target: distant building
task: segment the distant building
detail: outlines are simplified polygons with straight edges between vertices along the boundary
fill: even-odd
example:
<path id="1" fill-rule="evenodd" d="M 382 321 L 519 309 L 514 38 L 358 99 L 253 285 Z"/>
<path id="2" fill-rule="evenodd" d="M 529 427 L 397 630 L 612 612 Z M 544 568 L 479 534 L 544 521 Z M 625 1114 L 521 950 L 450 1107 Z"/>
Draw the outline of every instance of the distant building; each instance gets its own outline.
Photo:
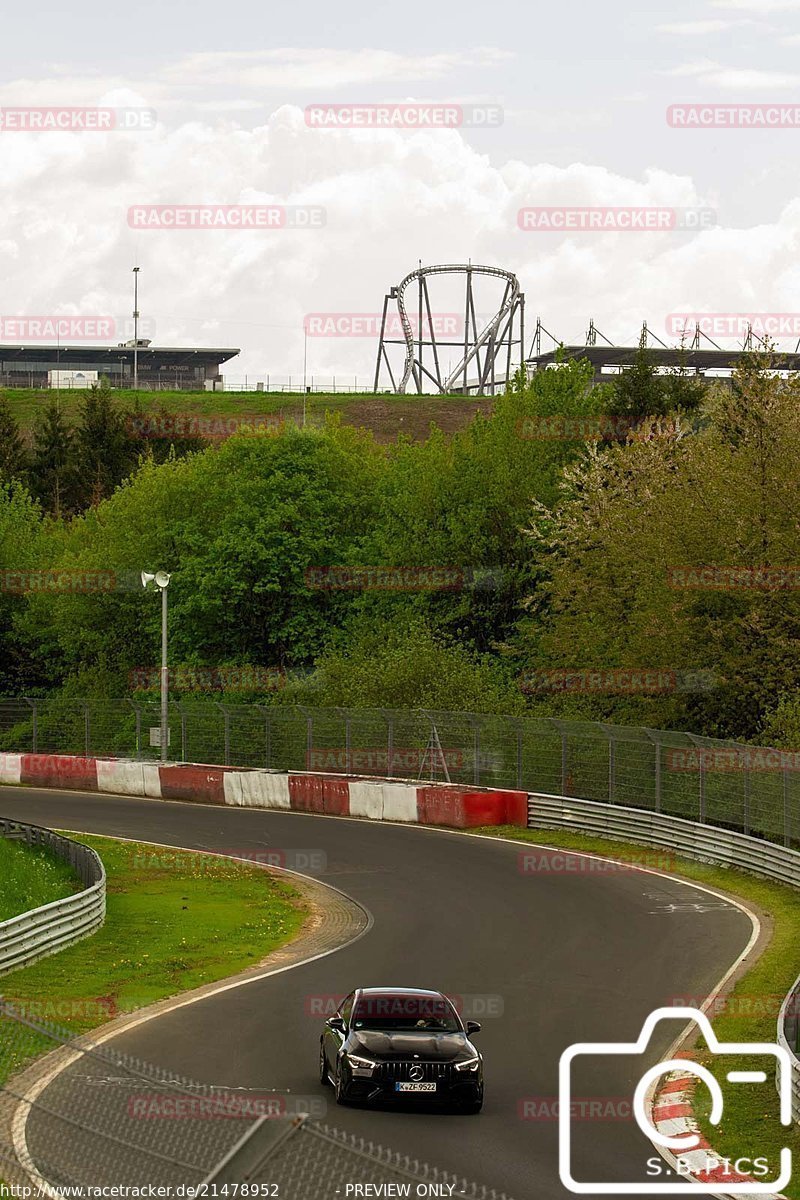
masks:
<path id="1" fill-rule="evenodd" d="M 116 346 L 0 345 L 0 387 L 86 387 L 104 376 L 114 386 L 131 387 L 133 382 L 134 345 L 132 341 Z M 138 383 L 143 390 L 209 390 L 222 387 L 221 366 L 239 354 L 239 348 L 193 348 L 155 347 L 140 339 L 138 350 Z"/>

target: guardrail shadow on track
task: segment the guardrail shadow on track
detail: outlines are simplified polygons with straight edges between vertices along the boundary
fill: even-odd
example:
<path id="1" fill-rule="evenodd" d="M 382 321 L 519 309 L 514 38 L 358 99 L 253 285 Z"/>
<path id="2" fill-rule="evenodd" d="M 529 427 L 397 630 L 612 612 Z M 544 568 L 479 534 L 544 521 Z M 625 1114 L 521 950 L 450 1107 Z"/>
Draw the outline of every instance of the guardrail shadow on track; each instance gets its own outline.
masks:
<path id="1" fill-rule="evenodd" d="M 59 1189 L 155 1185 L 173 1188 L 217 1184 L 277 1185 L 277 1194 L 289 1200 L 344 1194 L 346 1184 L 421 1182 L 453 1185 L 452 1195 L 467 1200 L 509 1200 L 503 1195 L 328 1126 L 295 1111 L 297 1099 L 288 1093 L 265 1089 L 256 1095 L 241 1089 L 204 1086 L 93 1042 L 90 1035 L 77 1037 L 56 1025 L 31 1019 L 22 1010 L 0 1000 L 0 1073 L 16 1072 L 0 1092 L 0 1174 L 22 1182 L 43 1181 Z M 324 1107 L 321 1096 L 314 1110 Z"/>

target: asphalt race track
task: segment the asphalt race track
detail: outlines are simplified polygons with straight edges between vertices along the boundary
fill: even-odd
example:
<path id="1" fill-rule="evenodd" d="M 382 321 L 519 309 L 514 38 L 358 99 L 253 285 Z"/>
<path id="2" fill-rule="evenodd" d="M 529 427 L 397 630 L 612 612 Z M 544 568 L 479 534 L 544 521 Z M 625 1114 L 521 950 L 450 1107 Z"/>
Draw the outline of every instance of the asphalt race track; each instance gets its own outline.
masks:
<path id="1" fill-rule="evenodd" d="M 0 794 L 2 815 L 52 827 L 233 853 L 268 848 L 323 850 L 328 864 L 316 877 L 345 891 L 371 912 L 375 924 L 364 937 L 327 958 L 210 998 L 146 1023 L 116 1039 L 113 1047 L 207 1083 L 327 1096 L 328 1122 L 505 1192 L 516 1200 L 568 1196 L 558 1177 L 556 1120 L 520 1118 L 525 1098 L 555 1102 L 559 1054 L 574 1041 L 634 1041 L 647 1014 L 678 996 L 706 996 L 748 943 L 752 924 L 739 909 L 675 879 L 637 871 L 521 872 L 519 846 L 439 831 L 345 819 L 5 787 Z M 458 995 L 502 997 L 502 1016 L 486 1017 L 479 1038 L 486 1062 L 486 1104 L 480 1116 L 338 1108 L 317 1081 L 319 1021 L 307 1015 L 311 997 L 346 993 L 358 985 L 428 986 Z M 644 1160 L 656 1153 L 631 1119 L 587 1122 L 576 1172 L 584 1179 L 641 1179 Z M 609 1059 L 592 1095 L 631 1096 L 634 1078 L 627 1063 Z M 680 1026 L 670 1021 L 646 1058 L 648 1064 L 660 1058 Z"/>

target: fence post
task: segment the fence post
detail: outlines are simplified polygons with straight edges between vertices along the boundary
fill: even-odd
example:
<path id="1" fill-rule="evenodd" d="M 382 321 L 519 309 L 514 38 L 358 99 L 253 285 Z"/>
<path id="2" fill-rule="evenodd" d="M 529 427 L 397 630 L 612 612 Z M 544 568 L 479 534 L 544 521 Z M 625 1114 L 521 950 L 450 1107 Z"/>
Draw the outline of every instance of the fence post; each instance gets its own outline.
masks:
<path id="1" fill-rule="evenodd" d="M 784 830 L 784 845 L 788 847 L 791 841 L 790 832 L 789 793 L 789 785 L 788 768 L 785 764 L 782 772 L 783 778 L 782 782 L 783 800 Z"/>
<path id="2" fill-rule="evenodd" d="M 181 728 L 181 762 L 187 762 L 187 720 L 185 711 L 182 707 L 180 710 Z"/>
<path id="3" fill-rule="evenodd" d="M 615 789 L 615 769 L 616 765 L 615 760 L 615 750 L 616 746 L 613 732 L 606 729 L 609 747 L 609 767 L 608 790 L 608 803 L 614 803 Z"/>
<path id="4" fill-rule="evenodd" d="M 745 757 L 744 769 L 743 790 L 743 829 L 745 834 L 750 834 L 750 772 L 749 765 Z"/>
<path id="5" fill-rule="evenodd" d="M 226 706 L 221 705 L 223 713 L 224 725 L 224 758 L 225 766 L 230 766 L 230 714 Z"/>
<path id="6" fill-rule="evenodd" d="M 567 796 L 567 769 L 568 763 L 567 740 L 567 735 L 563 728 L 560 732 L 561 742 L 561 794 Z"/>
<path id="7" fill-rule="evenodd" d="M 657 738 L 654 743 L 655 757 L 655 779 L 654 810 L 659 813 L 661 809 L 662 782 L 661 777 L 662 762 L 661 755 L 661 743 Z"/>
<path id="8" fill-rule="evenodd" d="M 516 784 L 517 790 L 522 790 L 522 725 L 518 721 L 516 729 Z"/>
<path id="9" fill-rule="evenodd" d="M 306 736 L 307 740 L 306 755 L 306 770 L 308 770 L 313 758 L 313 716 L 307 713 L 306 720 Z"/>
<path id="10" fill-rule="evenodd" d="M 265 738 L 265 768 L 270 770 L 271 758 L 271 715 L 268 707 L 264 706 L 265 728 L 264 734 Z"/>
<path id="11" fill-rule="evenodd" d="M 31 752 L 34 754 L 38 753 L 38 700 L 25 698 L 26 701 L 30 706 L 32 710 L 32 748 Z"/>
<path id="12" fill-rule="evenodd" d="M 480 761 L 480 726 L 477 720 L 473 720 L 473 781 L 476 786 L 480 785 L 481 778 Z"/>
<path id="13" fill-rule="evenodd" d="M 348 712 L 345 717 L 345 773 L 351 774 L 351 719 Z"/>
<path id="14" fill-rule="evenodd" d="M 699 760 L 699 821 L 705 824 L 706 816 L 705 770 L 705 759 L 701 752 Z"/>
<path id="15" fill-rule="evenodd" d="M 394 777 L 393 751 L 394 745 L 394 715 L 390 713 L 387 718 L 387 774 L 390 779 Z"/>
<path id="16" fill-rule="evenodd" d="M 84 757 L 88 759 L 90 756 L 90 704 L 86 701 L 84 709 L 84 738 L 85 750 Z"/>

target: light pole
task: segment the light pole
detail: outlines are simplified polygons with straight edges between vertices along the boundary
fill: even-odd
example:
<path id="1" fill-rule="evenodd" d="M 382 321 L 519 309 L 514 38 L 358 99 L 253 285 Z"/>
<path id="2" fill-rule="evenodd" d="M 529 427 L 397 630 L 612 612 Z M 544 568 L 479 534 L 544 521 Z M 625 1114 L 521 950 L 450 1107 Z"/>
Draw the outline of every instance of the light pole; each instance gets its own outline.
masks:
<path id="1" fill-rule="evenodd" d="M 134 341 L 133 374 L 134 390 L 138 392 L 138 323 L 139 319 L 138 300 L 138 274 L 140 270 L 138 265 L 133 268 L 134 278 L 134 308 L 133 312 L 134 326 Z"/>
<path id="2" fill-rule="evenodd" d="M 167 762 L 169 735 L 168 712 L 168 672 L 167 649 L 167 589 L 170 581 L 171 575 L 163 570 L 153 573 L 142 571 L 141 576 L 142 585 L 146 590 L 152 582 L 161 591 L 162 603 L 161 662 L 160 684 L 161 688 L 161 719 L 160 732 L 161 762 Z"/>

